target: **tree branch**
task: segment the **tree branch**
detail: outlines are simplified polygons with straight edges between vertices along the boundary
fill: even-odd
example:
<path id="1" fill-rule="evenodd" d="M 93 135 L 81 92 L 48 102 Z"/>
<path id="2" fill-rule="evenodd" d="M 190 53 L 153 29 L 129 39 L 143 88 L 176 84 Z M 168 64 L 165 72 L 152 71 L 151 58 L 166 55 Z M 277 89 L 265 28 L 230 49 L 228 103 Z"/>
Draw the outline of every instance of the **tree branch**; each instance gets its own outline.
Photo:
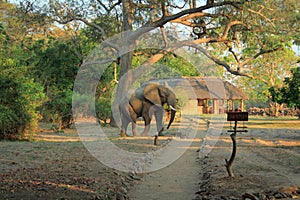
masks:
<path id="1" fill-rule="evenodd" d="M 108 13 L 112 12 L 110 11 L 114 9 L 114 8 L 122 3 L 122 0 L 117 0 L 119 1 L 115 3 L 108 8 L 109 7 L 106 7 L 104 3 L 103 4 L 101 0 L 97 0 L 97 1 Z"/>
<path id="2" fill-rule="evenodd" d="M 244 24 L 240 21 L 237 20 L 233 21 L 232 21 L 227 24 L 222 36 L 223 39 L 226 39 L 228 35 L 230 28 L 235 25 L 242 25 Z"/>
<path id="3" fill-rule="evenodd" d="M 240 61 L 237 54 L 235 53 L 233 49 L 231 44 L 229 42 L 225 42 L 225 44 L 228 48 L 229 52 L 231 52 L 231 53 L 234 57 L 237 63 L 240 63 Z"/>
<path id="4" fill-rule="evenodd" d="M 186 5 L 188 2 L 188 0 L 185 0 L 183 5 L 181 6 L 173 5 L 169 4 L 168 6 L 172 8 L 179 9 L 183 9 Z M 170 3 L 169 1 L 168 3 Z"/>
<path id="5" fill-rule="evenodd" d="M 164 39 L 165 47 L 169 46 L 168 45 L 168 43 L 166 33 L 164 27 L 160 27 L 162 35 L 163 41 Z"/>
<path id="6" fill-rule="evenodd" d="M 165 17 L 166 16 L 168 12 L 167 13 L 167 8 L 165 4 L 165 1 L 162 0 L 161 3 L 161 8 L 163 17 Z"/>
<path id="7" fill-rule="evenodd" d="M 165 16 L 153 22 L 147 24 L 142 27 L 137 29 L 131 36 L 131 40 L 135 40 L 139 37 L 145 33 L 150 31 L 158 27 L 164 26 L 167 23 L 179 18 L 183 16 L 201 12 L 208 9 L 229 5 L 236 7 L 237 5 L 241 4 L 240 2 L 230 1 L 223 1 L 225 2 L 221 2 L 207 5 L 201 6 L 197 8 L 192 8 L 184 10 L 178 13 L 173 15 Z"/>
<path id="8" fill-rule="evenodd" d="M 225 62 L 222 61 L 215 57 L 211 55 L 203 48 L 197 45 L 198 46 L 193 45 L 194 48 L 196 48 L 206 56 L 214 62 L 219 65 L 223 67 L 230 73 L 234 75 L 244 76 L 253 79 L 251 78 L 255 78 L 253 76 L 249 74 L 243 73 L 239 70 L 241 68 L 239 67 L 237 68 L 238 70 L 233 70 L 232 67 Z"/>
<path id="9" fill-rule="evenodd" d="M 239 64 L 238 68 L 240 68 L 240 69 L 247 64 L 255 59 L 261 55 L 274 52 L 280 50 L 284 49 L 282 48 L 284 47 L 277 47 L 277 48 L 266 50 L 262 50 L 256 54 L 254 56 L 250 57 Z"/>
<path id="10" fill-rule="evenodd" d="M 196 23 L 188 21 L 189 20 L 193 18 L 198 17 L 210 16 L 210 14 L 202 13 L 204 12 L 198 12 L 200 13 L 196 13 L 190 14 L 186 16 L 169 21 L 172 23 L 178 23 L 188 26 L 192 27 L 196 27 L 197 25 Z"/>
<path id="11" fill-rule="evenodd" d="M 265 16 L 261 13 L 253 10 L 251 9 L 247 9 L 248 11 L 256 14 L 260 16 L 270 23 L 275 29 L 275 26 L 273 22 L 271 21 L 273 20 L 271 20 Z"/>

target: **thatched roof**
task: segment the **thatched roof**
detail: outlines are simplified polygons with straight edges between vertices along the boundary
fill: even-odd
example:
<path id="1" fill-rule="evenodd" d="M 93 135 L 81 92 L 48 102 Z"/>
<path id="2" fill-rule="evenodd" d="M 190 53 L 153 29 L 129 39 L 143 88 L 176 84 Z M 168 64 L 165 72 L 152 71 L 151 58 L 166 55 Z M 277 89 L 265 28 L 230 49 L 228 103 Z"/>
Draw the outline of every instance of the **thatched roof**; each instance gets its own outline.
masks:
<path id="1" fill-rule="evenodd" d="M 166 85 L 178 91 L 182 91 L 182 92 L 186 93 L 189 99 L 215 99 L 236 100 L 246 100 L 249 98 L 243 93 L 244 92 L 230 83 L 219 78 L 215 78 L 211 77 L 207 78 L 195 77 L 178 77 L 180 78 L 165 79 L 159 80 L 160 84 Z"/>

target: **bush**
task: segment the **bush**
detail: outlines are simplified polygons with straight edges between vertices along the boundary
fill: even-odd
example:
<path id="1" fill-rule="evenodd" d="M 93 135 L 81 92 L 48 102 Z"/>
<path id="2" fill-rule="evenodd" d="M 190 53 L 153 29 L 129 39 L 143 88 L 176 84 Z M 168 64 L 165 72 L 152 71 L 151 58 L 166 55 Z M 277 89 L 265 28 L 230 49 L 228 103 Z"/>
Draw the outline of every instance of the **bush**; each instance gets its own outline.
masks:
<path id="1" fill-rule="evenodd" d="M 108 119 L 110 119 L 111 115 L 111 99 L 107 98 L 101 98 L 97 100 L 96 99 L 95 107 L 97 116 L 99 120 L 104 122 L 105 124 L 109 123 Z"/>
<path id="2" fill-rule="evenodd" d="M 17 135 L 21 133 L 25 130 L 26 124 L 30 122 L 30 117 L 28 112 L 24 109 L 27 102 L 25 97 L 22 95 L 21 90 L 22 84 L 8 77 L 1 75 L 0 78 L 1 91 L 0 96 L 0 119 L 1 121 L 0 136 L 2 139 L 11 137 L 13 135 Z"/>
<path id="3" fill-rule="evenodd" d="M 1 132 L 0 137 L 1 139 L 6 138 L 13 134 L 18 132 L 18 129 L 19 127 L 17 123 L 18 123 L 18 118 L 16 114 L 11 110 L 6 107 L 7 106 L 0 105 L 0 134 Z"/>
<path id="4" fill-rule="evenodd" d="M 48 96 L 49 100 L 44 102 L 43 106 L 41 108 L 41 112 L 44 118 L 44 120 L 49 121 L 52 123 L 52 127 L 55 131 L 59 131 L 62 129 L 67 128 L 73 123 L 72 110 L 72 91 L 68 90 L 64 90 L 62 91 L 57 91 L 50 96 L 51 97 Z"/>
<path id="5" fill-rule="evenodd" d="M 36 111 L 36 107 L 41 104 L 44 95 L 42 91 L 42 87 L 31 80 L 23 77 L 19 77 L 11 76 L 7 74 L 1 74 L 0 77 L 0 124 L 0 139 L 6 138 L 8 139 L 12 138 L 16 138 L 27 131 L 33 131 L 36 127 L 38 118 L 38 114 Z"/>

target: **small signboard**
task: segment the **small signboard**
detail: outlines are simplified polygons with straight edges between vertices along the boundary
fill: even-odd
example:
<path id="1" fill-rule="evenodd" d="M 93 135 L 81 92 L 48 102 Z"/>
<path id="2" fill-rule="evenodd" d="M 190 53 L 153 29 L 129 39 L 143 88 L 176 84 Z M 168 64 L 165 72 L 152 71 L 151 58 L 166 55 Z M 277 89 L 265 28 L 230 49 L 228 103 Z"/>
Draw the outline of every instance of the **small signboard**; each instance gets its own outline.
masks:
<path id="1" fill-rule="evenodd" d="M 227 121 L 248 121 L 248 112 L 228 112 L 227 115 Z"/>

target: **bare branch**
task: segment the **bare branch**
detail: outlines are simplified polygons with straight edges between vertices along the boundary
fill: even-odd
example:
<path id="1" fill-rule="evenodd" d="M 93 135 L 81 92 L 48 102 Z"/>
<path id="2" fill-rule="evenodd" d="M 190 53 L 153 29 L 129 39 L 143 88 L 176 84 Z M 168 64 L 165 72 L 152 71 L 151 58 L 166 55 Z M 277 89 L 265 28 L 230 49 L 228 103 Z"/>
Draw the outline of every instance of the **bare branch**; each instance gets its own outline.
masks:
<path id="1" fill-rule="evenodd" d="M 106 12 L 110 13 L 111 11 L 112 10 L 117 6 L 121 4 L 122 2 L 122 0 L 117 0 L 119 1 L 113 4 L 113 5 L 108 8 L 103 2 L 104 1 L 98 0 L 97 1 L 106 11 Z"/>
<path id="2" fill-rule="evenodd" d="M 228 23 L 223 33 L 223 34 L 222 38 L 225 39 L 227 38 L 230 28 L 235 25 L 240 25 L 244 24 L 240 21 L 236 20 L 234 21 L 232 21 Z"/>
<path id="3" fill-rule="evenodd" d="M 225 62 L 222 61 L 208 53 L 206 50 L 198 45 L 193 45 L 193 47 L 197 49 L 210 59 L 217 64 L 223 67 L 230 73 L 234 75 L 244 76 L 250 78 L 254 78 L 253 76 L 249 74 L 243 73 L 239 70 L 239 68 L 236 70 L 232 69 L 232 67 Z"/>
<path id="4" fill-rule="evenodd" d="M 253 10 L 251 9 L 247 9 L 248 11 L 259 15 L 260 16 L 270 23 L 273 27 L 275 27 L 274 23 L 271 21 L 273 20 L 271 20 L 265 16 L 261 13 Z"/>
<path id="5" fill-rule="evenodd" d="M 167 15 L 167 8 L 165 4 L 165 1 L 161 1 L 161 5 L 162 13 L 163 17 Z"/>
<path id="6" fill-rule="evenodd" d="M 231 42 L 225 42 L 225 44 L 228 48 L 229 52 L 233 55 L 237 63 L 241 62 L 240 61 L 237 55 L 234 51 L 231 44 L 229 43 Z"/>
<path id="7" fill-rule="evenodd" d="M 178 42 L 161 50 L 157 53 L 152 56 L 146 61 L 142 64 L 143 71 L 144 69 L 145 71 L 145 67 L 155 63 L 159 61 L 165 54 L 169 52 L 171 53 L 180 48 L 184 46 L 189 46 L 194 48 L 198 50 L 215 63 L 223 67 L 230 73 L 234 75 L 244 76 L 250 78 L 254 78 L 251 74 L 242 73 L 239 69 L 237 70 L 232 69 L 232 67 L 226 63 L 211 55 L 203 48 L 198 44 L 202 43 L 206 43 L 208 41 L 212 42 L 216 42 L 224 39 L 220 38 L 221 39 L 211 39 L 203 38 L 198 40 L 193 41 L 189 40 L 183 41 Z"/>
<path id="8" fill-rule="evenodd" d="M 98 3 L 108 12 L 109 12 L 109 8 L 107 8 L 105 4 L 100 0 L 97 0 Z"/>
<path id="9" fill-rule="evenodd" d="M 247 64 L 255 59 L 261 55 L 274 52 L 280 50 L 284 49 L 282 48 L 284 47 L 276 47 L 276 48 L 268 50 L 262 50 L 253 56 L 245 60 L 241 63 L 239 65 L 240 70 L 243 66 L 247 65 Z"/>
<path id="10" fill-rule="evenodd" d="M 181 9 L 183 9 L 186 5 L 188 2 L 188 0 L 185 0 L 183 5 L 181 6 L 173 5 L 169 4 L 168 6 L 172 8 Z"/>
<path id="11" fill-rule="evenodd" d="M 164 27 L 160 27 L 162 35 L 165 45 L 166 48 L 168 45 L 168 43 L 166 33 Z"/>
<path id="12" fill-rule="evenodd" d="M 98 31 L 101 34 L 104 41 L 103 45 L 105 45 L 109 46 L 113 48 L 117 51 L 117 57 L 119 57 L 120 51 L 120 47 L 112 43 L 108 40 L 107 39 L 106 34 L 103 28 L 98 25 L 83 18 L 78 16 L 75 16 L 73 12 L 70 10 L 66 8 L 65 8 L 70 17 L 70 19 L 63 21 L 55 19 L 54 20 L 59 23 L 64 24 L 66 24 L 73 21 L 80 21 L 91 27 L 95 28 L 97 32 Z M 115 62 L 117 62 L 116 60 Z"/>
<path id="13" fill-rule="evenodd" d="M 173 15 L 166 16 L 159 19 L 153 22 L 149 23 L 144 26 L 140 28 L 135 31 L 135 34 L 131 35 L 133 41 L 134 40 L 139 37 L 143 34 L 154 29 L 158 27 L 164 26 L 167 23 L 173 20 L 177 19 L 186 15 L 188 15 L 196 13 L 200 13 L 205 10 L 222 6 L 229 5 L 236 7 L 240 4 L 242 4 L 240 2 L 230 1 L 226 1 L 222 2 L 206 5 L 195 8 L 193 8 L 187 9 Z"/>
<path id="14" fill-rule="evenodd" d="M 170 22 L 174 23 L 178 23 L 188 26 L 193 27 L 197 26 L 197 24 L 193 22 L 189 21 L 188 20 L 198 17 L 211 16 L 210 14 L 202 13 L 204 12 L 200 12 L 198 13 L 194 13 L 184 16 L 183 17 L 172 20 Z"/>

